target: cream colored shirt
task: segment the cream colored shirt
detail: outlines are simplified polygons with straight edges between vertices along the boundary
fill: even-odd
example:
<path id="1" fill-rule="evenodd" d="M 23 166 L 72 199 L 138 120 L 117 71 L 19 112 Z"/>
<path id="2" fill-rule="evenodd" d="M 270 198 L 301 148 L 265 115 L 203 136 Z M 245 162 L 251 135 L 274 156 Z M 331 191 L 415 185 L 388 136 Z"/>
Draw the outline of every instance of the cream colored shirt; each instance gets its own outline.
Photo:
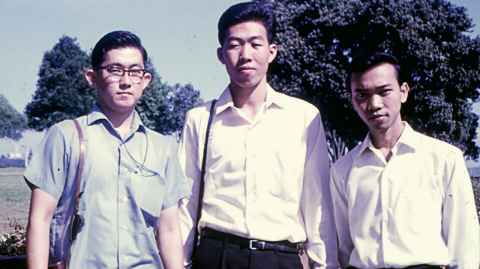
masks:
<path id="1" fill-rule="evenodd" d="M 360 268 L 404 267 L 417 264 L 450 265 L 454 268 L 479 269 L 479 223 L 477 217 L 471 183 L 461 151 L 455 147 L 439 140 L 417 133 L 406 122 L 404 130 L 392 151 L 392 158 L 387 162 L 380 151 L 373 146 L 368 136 L 363 142 L 334 164 L 331 174 L 331 187 L 339 245 L 339 258 L 342 268 L 351 265 Z"/>
<path id="2" fill-rule="evenodd" d="M 301 242 L 307 240 L 308 255 L 318 266 L 337 267 L 336 240 L 329 188 L 329 162 L 324 131 L 319 112 L 315 107 L 302 100 L 279 93 L 268 86 L 267 96 L 262 110 L 252 122 L 234 105 L 228 87 L 217 100 L 208 146 L 203 207 L 199 227 L 205 227 L 249 238 L 270 241 L 287 240 L 291 242 Z M 191 257 L 192 245 L 192 224 L 195 218 L 198 195 L 198 186 L 205 135 L 211 102 L 188 111 L 180 148 L 180 161 L 185 169 L 188 178 L 193 184 L 192 195 L 188 203 L 183 203 L 181 211 L 182 230 L 187 258 Z"/>

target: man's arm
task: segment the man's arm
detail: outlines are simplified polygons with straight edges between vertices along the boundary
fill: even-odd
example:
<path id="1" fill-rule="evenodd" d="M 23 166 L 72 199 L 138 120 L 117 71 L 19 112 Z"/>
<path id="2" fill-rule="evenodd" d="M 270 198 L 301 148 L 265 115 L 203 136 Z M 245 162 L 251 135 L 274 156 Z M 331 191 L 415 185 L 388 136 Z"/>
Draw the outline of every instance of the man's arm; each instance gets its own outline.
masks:
<path id="1" fill-rule="evenodd" d="M 442 231 L 443 237 L 448 247 L 450 256 L 453 260 L 453 264 L 454 268 L 469 269 L 478 269 L 480 264 L 480 241 L 479 224 L 474 199 L 470 177 L 466 168 L 463 156 L 460 152 L 455 152 L 455 156 L 448 156 L 446 173 L 443 177 L 447 184 L 444 197 Z"/>
<path id="2" fill-rule="evenodd" d="M 184 254 L 184 264 L 187 268 L 191 263 L 193 248 L 193 238 L 196 220 L 196 211 L 198 204 L 199 187 L 200 171 L 198 163 L 198 153 L 200 149 L 198 145 L 198 135 L 195 130 L 193 120 L 191 116 L 191 112 L 188 112 L 186 116 L 185 125 L 182 134 L 182 138 L 179 149 L 179 158 L 181 167 L 186 175 L 190 193 L 190 197 L 182 199 L 180 202 L 180 225 Z"/>
<path id="3" fill-rule="evenodd" d="M 307 238 L 307 253 L 309 257 L 314 263 L 314 268 L 338 268 L 336 236 L 333 217 L 331 199 L 329 187 L 329 172 L 330 166 L 325 135 L 320 115 L 319 112 L 307 127 L 307 154 L 304 175 L 303 190 L 301 200 L 301 211 L 303 216 Z"/>
<path id="4" fill-rule="evenodd" d="M 57 200 L 52 196 L 46 192 L 34 186 L 32 190 L 27 230 L 27 261 L 29 269 L 44 269 L 48 267 L 49 244 L 49 229 L 53 214 L 57 204 Z"/>
<path id="5" fill-rule="evenodd" d="M 182 242 L 180 232 L 179 224 L 178 208 L 175 206 L 162 210 L 158 222 L 158 236 L 157 241 L 159 245 L 160 256 L 161 256 L 165 269 L 183 269 L 183 257 Z"/>
<path id="6" fill-rule="evenodd" d="M 331 172 L 330 187 L 333 204 L 333 210 L 336 227 L 337 236 L 338 240 L 338 258 L 341 268 L 345 268 L 349 266 L 349 261 L 351 253 L 353 249 L 353 243 L 351 239 L 348 218 L 348 206 L 347 199 L 344 192 L 344 182 L 337 177 L 335 170 L 332 166 Z M 347 167 L 341 167 L 344 169 L 348 169 Z"/>

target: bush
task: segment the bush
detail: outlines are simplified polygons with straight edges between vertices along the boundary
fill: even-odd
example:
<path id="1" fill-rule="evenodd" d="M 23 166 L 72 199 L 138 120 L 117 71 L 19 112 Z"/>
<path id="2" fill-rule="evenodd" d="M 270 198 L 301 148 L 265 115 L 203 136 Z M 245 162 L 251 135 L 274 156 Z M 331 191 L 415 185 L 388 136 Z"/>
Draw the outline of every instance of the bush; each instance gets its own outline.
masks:
<path id="1" fill-rule="evenodd" d="M 472 185 L 474 193 L 476 206 L 478 215 L 480 216 L 480 177 L 473 177 L 472 180 Z"/>
<path id="2" fill-rule="evenodd" d="M 4 233 L 0 235 L 0 255 L 8 256 L 12 256 L 25 255 L 26 253 L 26 228 L 14 221 L 11 225 L 14 229 L 14 231 L 9 233 Z"/>

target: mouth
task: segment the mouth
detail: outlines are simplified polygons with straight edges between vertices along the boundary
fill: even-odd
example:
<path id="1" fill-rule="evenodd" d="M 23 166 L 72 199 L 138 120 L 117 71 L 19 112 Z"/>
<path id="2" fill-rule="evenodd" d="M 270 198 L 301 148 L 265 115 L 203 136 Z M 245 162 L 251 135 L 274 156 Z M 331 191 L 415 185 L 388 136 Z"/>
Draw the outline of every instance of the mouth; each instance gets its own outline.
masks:
<path id="1" fill-rule="evenodd" d="M 248 67 L 244 66 L 246 67 L 240 67 L 239 66 L 238 71 L 242 72 L 245 71 L 252 71 L 256 69 L 252 67 Z"/>
<path id="2" fill-rule="evenodd" d="M 134 95 L 130 92 L 117 92 L 117 95 L 123 96 L 126 95 Z"/>
<path id="3" fill-rule="evenodd" d="M 369 115 L 368 120 L 379 120 L 386 117 L 386 115 L 384 114 L 372 114 L 374 115 Z"/>

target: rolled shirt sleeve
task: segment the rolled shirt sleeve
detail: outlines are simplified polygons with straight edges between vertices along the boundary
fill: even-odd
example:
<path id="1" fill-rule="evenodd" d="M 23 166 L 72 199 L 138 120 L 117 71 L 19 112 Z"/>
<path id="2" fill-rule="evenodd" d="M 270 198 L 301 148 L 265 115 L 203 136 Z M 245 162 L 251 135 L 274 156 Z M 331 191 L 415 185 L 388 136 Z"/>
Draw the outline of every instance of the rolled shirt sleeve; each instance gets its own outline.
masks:
<path id="1" fill-rule="evenodd" d="M 309 257 L 313 262 L 315 268 L 338 268 L 337 253 L 337 246 L 329 185 L 329 163 L 326 139 L 320 115 L 317 110 L 317 114 L 307 128 L 307 154 L 305 166 L 303 188 L 303 193 L 301 201 L 301 210 L 305 224 L 305 229 L 307 236 L 306 248 Z"/>
<path id="2" fill-rule="evenodd" d="M 58 200 L 62 194 L 68 173 L 68 165 L 70 157 L 70 148 L 66 142 L 65 136 L 59 125 L 54 125 L 47 131 L 39 145 L 32 150 L 32 155 L 24 174 L 24 177 L 26 181 L 46 192 L 56 199 Z"/>
<path id="3" fill-rule="evenodd" d="M 171 144 L 169 148 L 170 151 L 170 155 L 166 164 L 165 171 L 166 178 L 167 184 L 167 191 L 165 199 L 163 205 L 163 209 L 169 208 L 174 206 L 178 206 L 179 200 L 189 195 L 189 192 L 184 172 L 180 165 L 178 153 L 178 145 L 172 136 Z"/>
<path id="4" fill-rule="evenodd" d="M 351 239 L 350 234 L 348 218 L 348 207 L 347 198 L 344 192 L 345 188 L 344 186 L 346 183 L 340 180 L 340 177 L 336 173 L 335 167 L 333 166 L 330 173 L 331 177 L 330 183 L 330 187 L 333 205 L 333 210 L 336 227 L 337 236 L 338 240 L 338 258 L 341 268 L 345 268 L 349 266 L 350 255 L 353 249 L 353 243 Z"/>
<path id="5" fill-rule="evenodd" d="M 479 225 L 472 188 L 470 176 L 469 176 L 462 153 L 456 149 L 447 160 L 444 176 L 446 183 L 446 188 L 444 198 L 443 214 L 442 233 L 450 254 L 453 268 L 471 269 L 475 269 L 479 268 L 480 262 L 480 242 Z"/>
<path id="6" fill-rule="evenodd" d="M 196 222 L 196 209 L 198 205 L 200 171 L 198 163 L 198 157 L 197 152 L 199 152 L 198 144 L 198 136 L 194 127 L 193 120 L 191 116 L 191 112 L 188 112 L 186 116 L 186 122 L 182 133 L 182 137 L 179 149 L 179 156 L 180 164 L 183 168 L 186 174 L 187 179 L 186 186 L 189 191 L 189 196 L 181 202 L 180 209 L 181 232 L 182 236 L 184 250 L 185 264 L 189 264 L 191 260 L 191 256 L 193 251 L 193 245 L 194 225 Z"/>

